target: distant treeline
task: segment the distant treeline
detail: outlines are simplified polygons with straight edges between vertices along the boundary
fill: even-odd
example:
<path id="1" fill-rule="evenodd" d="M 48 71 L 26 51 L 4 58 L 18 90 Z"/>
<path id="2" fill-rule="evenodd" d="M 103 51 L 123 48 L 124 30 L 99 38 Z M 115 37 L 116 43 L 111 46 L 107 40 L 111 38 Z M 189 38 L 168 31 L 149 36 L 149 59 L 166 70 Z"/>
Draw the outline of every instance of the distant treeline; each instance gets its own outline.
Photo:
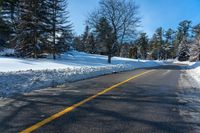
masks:
<path id="1" fill-rule="evenodd" d="M 110 64 L 112 56 L 119 56 L 133 58 L 160 60 L 177 58 L 182 61 L 191 59 L 193 61 L 199 60 L 200 46 L 200 24 L 193 26 L 191 21 L 186 20 L 182 21 L 176 29 L 167 29 L 166 31 L 161 27 L 157 29 L 151 38 L 148 37 L 146 33 L 142 33 L 137 30 L 140 25 L 141 19 L 138 14 L 139 8 L 136 3 L 131 0 L 100 0 L 98 8 L 88 14 L 85 31 L 82 35 L 78 36 L 74 35 L 72 29 L 72 24 L 69 18 L 69 14 L 67 4 L 67 0 L 4 0 L 0 2 L 1 6 L 0 29 L 0 49 L 5 48 L 13 48 L 16 52 L 16 56 L 37 58 L 41 57 L 45 54 L 51 54 L 54 58 L 72 47 L 77 50 L 93 54 L 99 54 L 108 55 L 108 61 Z"/>
<path id="2" fill-rule="evenodd" d="M 178 60 L 183 61 L 189 60 L 192 61 L 196 61 L 200 59 L 200 24 L 193 26 L 192 25 L 191 21 L 185 20 L 181 22 L 180 21 L 178 28 L 174 30 L 170 28 L 165 31 L 162 27 L 157 28 L 155 32 L 152 37 L 153 38 L 149 38 L 146 33 L 139 33 L 136 38 L 131 41 L 130 40 L 126 42 L 118 43 L 118 48 L 120 48 L 113 53 L 113 54 L 118 56 L 138 59 L 138 58 L 142 59 L 159 60 L 173 59 L 177 58 Z M 79 36 L 74 39 L 74 43 L 77 50 L 86 52 L 90 53 L 103 54 L 107 54 L 106 52 L 106 48 L 101 45 L 102 41 L 97 41 L 101 39 L 101 37 L 95 36 L 96 32 L 97 31 L 91 30 L 90 31 L 88 26 L 86 26 L 86 30 L 82 36 Z M 101 52 L 104 51 L 103 53 Z"/>

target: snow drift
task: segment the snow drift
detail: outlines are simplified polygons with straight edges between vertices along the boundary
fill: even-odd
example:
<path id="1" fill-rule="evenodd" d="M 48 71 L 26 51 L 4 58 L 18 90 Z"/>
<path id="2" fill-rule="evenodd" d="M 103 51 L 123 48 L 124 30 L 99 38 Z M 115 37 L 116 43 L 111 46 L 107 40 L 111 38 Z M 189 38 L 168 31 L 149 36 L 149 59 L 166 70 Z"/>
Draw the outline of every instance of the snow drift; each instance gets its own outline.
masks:
<path id="1" fill-rule="evenodd" d="M 188 75 L 192 77 L 196 82 L 198 84 L 198 88 L 200 88 L 200 62 L 195 62 L 197 63 L 189 63 L 188 72 L 187 70 Z"/>
<path id="2" fill-rule="evenodd" d="M 73 51 L 65 54 L 61 56 L 58 60 L 46 59 L 34 60 L 36 59 L 24 59 L 14 58 L 0 57 L 0 97 L 6 97 L 12 95 L 16 93 L 20 93 L 29 92 L 33 90 L 42 88 L 55 86 L 59 84 L 90 78 L 101 75 L 109 74 L 111 73 L 132 70 L 138 68 L 158 66 L 164 64 L 158 61 L 138 60 L 124 58 L 114 57 L 112 60 L 112 64 L 107 64 L 107 57 L 99 55 L 94 55 Z"/>

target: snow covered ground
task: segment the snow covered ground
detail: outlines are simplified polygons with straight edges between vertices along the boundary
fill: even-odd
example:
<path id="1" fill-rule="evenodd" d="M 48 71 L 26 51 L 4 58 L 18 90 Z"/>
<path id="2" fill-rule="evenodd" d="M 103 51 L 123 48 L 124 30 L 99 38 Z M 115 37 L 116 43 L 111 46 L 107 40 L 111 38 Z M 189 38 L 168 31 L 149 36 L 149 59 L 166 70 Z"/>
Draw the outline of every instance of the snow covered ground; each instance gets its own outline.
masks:
<path id="1" fill-rule="evenodd" d="M 191 62 L 187 61 L 183 62 L 174 61 L 173 63 L 175 63 L 185 65 L 184 67 L 186 71 L 187 75 L 188 76 L 192 79 L 190 80 L 193 81 L 193 85 L 195 84 L 196 87 L 200 88 L 200 61 L 198 62 Z"/>
<path id="2" fill-rule="evenodd" d="M 192 124 L 196 126 L 194 128 L 196 129 L 197 133 L 200 133 L 200 93 L 200 62 L 181 62 L 181 65 L 182 64 L 187 65 L 181 74 L 179 82 L 180 90 L 180 91 L 178 94 L 179 98 L 179 102 L 183 104 L 180 104 L 180 113 L 187 122 L 194 123 Z M 179 63 L 180 63 L 180 62 L 176 62 Z"/>
<path id="3" fill-rule="evenodd" d="M 73 51 L 67 53 L 63 55 L 59 59 L 55 60 L 49 59 L 38 59 L 40 60 L 32 59 L 24 59 L 5 57 L 0 57 L 0 97 L 6 97 L 12 95 L 16 93 L 30 92 L 32 90 L 39 89 L 47 87 L 55 86 L 59 84 L 65 83 L 93 77 L 101 75 L 124 71 L 131 70 L 138 68 L 149 67 L 163 65 L 164 63 L 160 61 L 136 60 L 124 58 L 116 57 L 112 58 L 112 64 L 107 64 L 107 57 L 99 55 L 94 55 Z"/>
<path id="4" fill-rule="evenodd" d="M 177 93 L 179 102 L 180 103 L 179 108 L 181 117 L 182 115 L 183 117 L 183 119 L 188 122 L 192 124 L 195 130 L 196 128 L 197 133 L 200 133 L 200 97 L 200 89 L 197 81 L 192 78 L 188 73 L 187 71 L 183 71 L 181 74 L 179 82 L 179 92 Z"/>
<path id="5" fill-rule="evenodd" d="M 196 80 L 197 83 L 200 89 L 200 62 L 195 62 L 197 63 L 189 63 L 189 70 L 187 71 L 190 76 L 195 80 Z"/>

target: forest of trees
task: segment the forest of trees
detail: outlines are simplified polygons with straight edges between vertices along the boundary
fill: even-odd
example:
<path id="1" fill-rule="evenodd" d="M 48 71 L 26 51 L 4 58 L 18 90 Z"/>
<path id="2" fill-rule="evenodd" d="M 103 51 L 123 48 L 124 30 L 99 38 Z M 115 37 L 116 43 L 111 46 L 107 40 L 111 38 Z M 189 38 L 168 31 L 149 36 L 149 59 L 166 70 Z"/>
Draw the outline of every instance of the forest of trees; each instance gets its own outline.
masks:
<path id="1" fill-rule="evenodd" d="M 53 55 L 54 60 L 57 55 L 67 50 L 70 42 L 72 42 L 72 36 L 71 23 L 69 20 L 69 14 L 67 10 L 67 0 L 2 0 L 0 4 L 1 4 L 0 30 L 0 36 L 1 40 L 0 47 L 4 47 L 11 48 L 15 49 L 16 53 L 16 56 L 23 57 L 27 57 L 38 58 L 45 54 L 49 54 Z"/>
<path id="2" fill-rule="evenodd" d="M 11 48 L 15 50 L 15 56 L 26 58 L 40 58 L 50 54 L 54 59 L 61 54 L 67 51 L 71 46 L 78 51 L 94 54 L 108 55 L 108 62 L 111 63 L 111 58 L 114 56 L 118 56 L 139 59 L 145 59 L 160 60 L 173 59 L 177 58 L 181 61 L 189 60 L 196 61 L 200 59 L 200 24 L 194 26 L 191 21 L 185 20 L 179 23 L 177 29 L 164 29 L 161 27 L 157 28 L 151 38 L 147 37 L 147 33 L 138 31 L 138 27 L 140 27 L 141 19 L 139 15 L 139 8 L 136 3 L 131 0 L 100 0 L 98 8 L 88 14 L 85 30 L 83 34 L 79 36 L 74 35 L 72 29 L 72 24 L 69 18 L 68 5 L 68 0 L 0 0 L 0 51 L 4 48 Z"/>
<path id="3" fill-rule="evenodd" d="M 157 28 L 155 32 L 152 37 L 153 38 L 148 38 L 145 33 L 141 33 L 138 38 L 134 41 L 132 45 L 137 48 L 136 51 L 132 51 L 136 53 L 135 58 L 154 59 L 166 60 L 167 59 L 173 59 L 177 58 L 180 61 L 184 61 L 188 60 L 195 61 L 199 60 L 200 54 L 200 44 L 199 40 L 200 36 L 200 24 L 196 25 L 197 26 L 192 26 L 192 22 L 187 20 L 183 20 L 185 21 L 180 22 L 177 29 L 173 29 L 169 28 L 170 29 L 165 30 L 161 27 Z"/>
<path id="4" fill-rule="evenodd" d="M 170 29 L 165 30 L 161 27 L 157 28 L 151 38 L 147 37 L 147 33 L 142 32 L 138 32 L 138 35 L 134 38 L 130 38 L 130 40 L 121 42 L 117 42 L 117 48 L 119 51 L 119 53 L 117 52 L 112 53 L 113 55 L 137 59 L 162 60 L 173 59 L 177 58 L 180 61 L 185 61 L 189 60 L 192 61 L 196 61 L 200 60 L 200 24 L 193 26 L 192 27 L 192 22 L 187 20 L 183 20 L 185 21 L 180 22 L 177 29 L 173 29 L 169 28 Z M 108 55 L 108 53 L 100 53 L 104 50 L 99 50 L 104 48 L 105 52 L 107 48 L 109 52 L 109 47 L 106 45 L 102 45 L 99 43 L 99 39 L 103 39 L 105 41 L 104 36 L 95 36 L 94 38 L 94 34 L 96 34 L 99 32 L 92 30 L 94 31 L 89 32 L 88 28 L 90 27 L 86 26 L 86 30 L 83 35 L 75 38 L 74 41 L 75 46 L 78 51 L 83 51 L 89 53 L 103 54 Z M 93 45 L 93 50 L 84 49 L 81 45 L 85 45 L 86 49 Z M 108 27 L 110 23 L 106 23 L 107 25 L 107 33 L 112 33 L 108 31 L 113 27 Z M 111 39 L 112 38 L 116 36 L 108 35 Z M 102 31 L 103 35 L 106 35 L 105 31 Z M 90 35 L 92 35 L 92 41 L 91 39 Z M 103 27 L 103 25 L 101 29 L 105 29 Z M 102 23 L 100 20 L 99 24 Z M 83 43 L 83 42 L 87 42 L 88 43 Z M 107 44 L 111 44 L 113 43 L 109 43 Z"/>

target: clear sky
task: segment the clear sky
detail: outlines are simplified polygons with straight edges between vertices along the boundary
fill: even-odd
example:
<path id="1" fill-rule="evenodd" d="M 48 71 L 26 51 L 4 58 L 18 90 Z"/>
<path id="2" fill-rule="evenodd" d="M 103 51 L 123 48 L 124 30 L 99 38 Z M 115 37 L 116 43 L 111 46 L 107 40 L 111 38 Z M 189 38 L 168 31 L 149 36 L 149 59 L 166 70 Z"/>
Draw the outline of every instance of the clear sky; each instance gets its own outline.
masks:
<path id="1" fill-rule="evenodd" d="M 198 23 L 200 23 L 200 0 L 134 0 L 140 7 L 139 11 L 142 18 L 141 28 L 145 33 L 146 31 L 150 37 L 153 33 L 154 33 L 155 29 L 161 26 L 166 29 L 169 28 L 173 28 L 173 29 L 177 28 L 179 22 L 186 19 L 192 21 L 194 25 Z M 100 0 L 69 0 L 69 4 L 70 18 L 72 20 L 74 27 L 75 32 L 78 34 L 82 34 L 84 30 L 85 25 L 85 21 L 89 12 L 93 10 L 98 7 L 98 1 Z"/>

